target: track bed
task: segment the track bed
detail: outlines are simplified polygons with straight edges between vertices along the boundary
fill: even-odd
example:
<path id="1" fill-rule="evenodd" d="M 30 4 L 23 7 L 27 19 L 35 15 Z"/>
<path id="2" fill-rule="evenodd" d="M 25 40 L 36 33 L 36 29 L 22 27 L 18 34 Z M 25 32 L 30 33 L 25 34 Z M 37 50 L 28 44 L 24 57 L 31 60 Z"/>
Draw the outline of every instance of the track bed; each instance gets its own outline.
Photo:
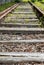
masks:
<path id="1" fill-rule="evenodd" d="M 44 34 L 34 34 L 26 33 L 28 34 L 24 33 L 25 34 L 21 33 L 17 34 L 19 33 L 13 33 L 15 34 L 10 33 L 6 34 L 0 33 L 0 40 L 4 40 L 2 41 L 7 40 L 7 41 L 12 40 L 29 40 L 38 39 L 39 40 L 44 39 Z"/>
<path id="2" fill-rule="evenodd" d="M 4 43 L 1 42 L 0 45 L 0 52 L 35 52 L 33 53 L 38 52 L 44 52 L 44 43 L 30 43 L 32 44 L 28 43 L 12 43 L 10 42 L 6 43 L 8 42 Z"/>
<path id="3" fill-rule="evenodd" d="M 24 3 L 20 4 L 17 8 L 12 11 L 7 15 L 3 18 L 2 19 L 1 21 L 0 19 L 0 65 L 44 65 L 44 28 L 41 28 L 41 24 L 36 14 L 36 12 L 34 12 L 33 7 L 33 6 L 28 3 Z"/>

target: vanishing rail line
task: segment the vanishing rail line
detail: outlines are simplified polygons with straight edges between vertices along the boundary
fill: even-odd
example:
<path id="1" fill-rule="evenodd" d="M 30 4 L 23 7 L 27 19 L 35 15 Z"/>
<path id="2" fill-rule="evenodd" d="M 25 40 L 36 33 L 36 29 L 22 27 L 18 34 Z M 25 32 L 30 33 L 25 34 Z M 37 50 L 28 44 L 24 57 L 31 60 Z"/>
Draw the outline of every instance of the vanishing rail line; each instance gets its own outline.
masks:
<path id="1" fill-rule="evenodd" d="M 1 14 L 0 20 L 1 24 L 0 22 L 0 61 L 1 65 L 5 64 L 3 65 L 10 65 L 8 64 L 13 65 L 36 65 L 37 63 L 37 65 L 41 64 L 39 65 L 43 64 L 44 65 L 44 28 L 41 28 L 41 24 L 37 16 L 35 11 L 33 10 L 33 6 L 29 3 L 23 3 L 19 4 L 14 5 L 16 6 L 11 6 L 13 7 L 9 9 L 11 10 L 7 11 L 7 13 L 6 13 L 2 16 Z"/>

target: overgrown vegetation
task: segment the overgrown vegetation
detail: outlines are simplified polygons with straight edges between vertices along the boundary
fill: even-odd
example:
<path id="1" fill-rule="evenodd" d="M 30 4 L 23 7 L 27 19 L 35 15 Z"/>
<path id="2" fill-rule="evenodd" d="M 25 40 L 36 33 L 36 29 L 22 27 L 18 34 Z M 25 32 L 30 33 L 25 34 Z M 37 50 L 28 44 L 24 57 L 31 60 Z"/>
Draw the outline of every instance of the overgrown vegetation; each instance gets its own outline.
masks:
<path id="1" fill-rule="evenodd" d="M 43 12 L 44 10 L 44 4 L 43 4 L 40 2 L 35 2 L 35 5 L 39 7 Z"/>
<path id="2" fill-rule="evenodd" d="M 44 11 L 44 0 L 29 0 L 32 2 L 37 6 L 43 11 Z"/>
<path id="3" fill-rule="evenodd" d="M 22 1 L 23 0 L 13 0 L 13 2 L 11 2 L 0 5 L 0 12 L 6 9 L 16 3 L 18 3 Z"/>
<path id="4" fill-rule="evenodd" d="M 8 2 L 10 3 L 6 3 L 2 5 L 0 5 L 0 12 L 4 10 L 14 4 L 14 2 Z"/>
<path id="5" fill-rule="evenodd" d="M 40 10 L 44 12 L 44 0 L 29 0 L 32 2 L 38 7 L 39 7 Z M 44 27 L 44 15 L 39 18 L 40 19 L 41 27 Z"/>

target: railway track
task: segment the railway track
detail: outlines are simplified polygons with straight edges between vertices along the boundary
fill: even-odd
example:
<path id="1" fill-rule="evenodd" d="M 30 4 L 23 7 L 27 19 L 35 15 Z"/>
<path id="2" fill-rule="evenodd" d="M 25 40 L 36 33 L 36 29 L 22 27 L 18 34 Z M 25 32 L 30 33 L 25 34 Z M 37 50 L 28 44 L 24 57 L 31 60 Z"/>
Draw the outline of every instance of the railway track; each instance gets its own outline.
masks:
<path id="1" fill-rule="evenodd" d="M 41 24 L 36 14 L 36 12 L 34 12 L 33 7 L 31 4 L 27 3 L 21 3 L 23 4 L 18 4 L 20 5 L 14 8 L 16 9 L 13 10 L 4 17 L 1 18 L 0 23 L 0 64 L 3 65 L 44 65 L 44 28 L 41 28 Z"/>

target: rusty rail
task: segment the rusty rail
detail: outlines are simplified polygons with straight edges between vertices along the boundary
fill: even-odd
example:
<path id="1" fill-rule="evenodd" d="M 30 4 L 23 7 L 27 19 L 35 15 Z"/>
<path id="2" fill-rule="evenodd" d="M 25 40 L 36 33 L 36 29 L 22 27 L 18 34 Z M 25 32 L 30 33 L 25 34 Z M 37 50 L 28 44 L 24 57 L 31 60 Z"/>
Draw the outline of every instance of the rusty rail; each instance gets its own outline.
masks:
<path id="1" fill-rule="evenodd" d="M 14 4 L 14 5 L 8 8 L 2 12 L 0 14 L 0 20 L 10 12 L 20 4 Z"/>

